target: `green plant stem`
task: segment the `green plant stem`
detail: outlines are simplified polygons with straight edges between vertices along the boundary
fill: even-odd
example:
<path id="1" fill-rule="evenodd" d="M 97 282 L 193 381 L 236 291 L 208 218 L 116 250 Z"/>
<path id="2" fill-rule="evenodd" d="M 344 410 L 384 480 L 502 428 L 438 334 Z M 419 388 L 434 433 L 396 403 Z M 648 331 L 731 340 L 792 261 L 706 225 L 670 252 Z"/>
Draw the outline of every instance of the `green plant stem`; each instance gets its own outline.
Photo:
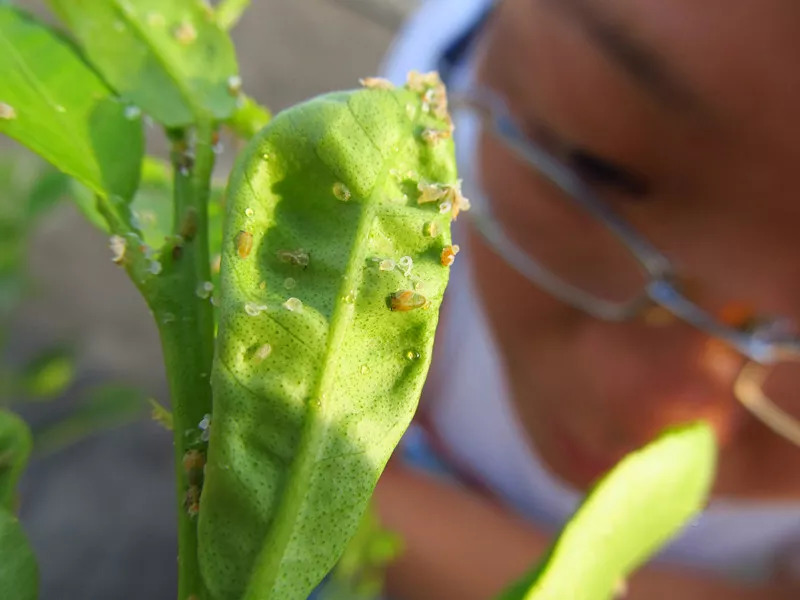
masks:
<path id="1" fill-rule="evenodd" d="M 213 355 L 214 326 L 212 305 L 208 298 L 203 299 L 196 294 L 199 284 L 210 280 L 207 209 L 214 158 L 212 146 L 213 122 L 209 119 L 197 123 L 194 165 L 187 167 L 185 150 L 173 149 L 173 164 L 175 168 L 175 217 L 174 221 L 175 243 L 167 245 L 161 256 L 164 272 L 158 277 L 163 284 L 151 306 L 158 322 L 171 396 L 177 490 L 179 559 L 178 600 L 201 600 L 205 595 L 197 559 L 197 519 L 187 508 L 187 491 L 197 482 L 190 482 L 183 466 L 183 459 L 187 450 L 204 446 L 199 437 L 198 423 L 211 411 L 210 375 Z"/>

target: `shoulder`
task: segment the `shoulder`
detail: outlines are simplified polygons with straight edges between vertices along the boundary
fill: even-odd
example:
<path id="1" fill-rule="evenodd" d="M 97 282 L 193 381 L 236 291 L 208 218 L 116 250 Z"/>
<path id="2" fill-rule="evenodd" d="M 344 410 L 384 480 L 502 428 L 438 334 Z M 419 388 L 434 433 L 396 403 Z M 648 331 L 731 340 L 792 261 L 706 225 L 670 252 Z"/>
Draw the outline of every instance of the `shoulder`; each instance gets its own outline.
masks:
<path id="1" fill-rule="evenodd" d="M 383 75 L 397 84 L 404 83 L 407 73 L 412 70 L 428 71 L 437 69 L 439 59 L 451 43 L 467 30 L 494 4 L 494 0 L 423 0 L 420 8 L 402 27 L 390 48 L 381 70 Z"/>

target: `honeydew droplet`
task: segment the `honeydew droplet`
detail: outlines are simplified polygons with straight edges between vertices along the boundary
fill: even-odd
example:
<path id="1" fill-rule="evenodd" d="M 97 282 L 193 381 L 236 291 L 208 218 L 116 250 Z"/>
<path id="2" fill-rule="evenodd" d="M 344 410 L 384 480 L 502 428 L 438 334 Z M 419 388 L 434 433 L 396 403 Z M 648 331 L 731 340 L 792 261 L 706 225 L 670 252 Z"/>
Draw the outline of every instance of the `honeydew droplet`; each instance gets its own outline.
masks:
<path id="1" fill-rule="evenodd" d="M 290 297 L 284 302 L 283 306 L 288 310 L 294 312 L 300 312 L 303 307 L 302 301 L 294 297 Z"/>
<path id="2" fill-rule="evenodd" d="M 285 279 L 283 284 L 286 289 L 293 289 L 296 285 L 296 280 L 293 278 L 289 277 Z"/>
<path id="3" fill-rule="evenodd" d="M 244 309 L 247 315 L 255 317 L 259 315 L 263 311 L 267 310 L 267 305 L 260 305 L 256 303 L 252 302 L 246 302 L 244 305 Z"/>
<path id="4" fill-rule="evenodd" d="M 255 212 L 252 208 L 248 207 L 245 210 L 245 215 L 248 217 L 253 217 L 255 213 Z"/>
<path id="5" fill-rule="evenodd" d="M 134 105 L 128 105 L 124 110 L 124 114 L 125 118 L 132 121 L 138 119 L 141 115 L 141 110 L 138 106 Z"/>
<path id="6" fill-rule="evenodd" d="M 333 193 L 336 198 L 343 202 L 348 202 L 351 198 L 351 192 L 345 184 L 341 182 L 336 182 L 333 186 Z"/>
<path id="7" fill-rule="evenodd" d="M 198 284 L 195 292 L 196 296 L 202 299 L 208 299 L 212 292 L 214 288 L 213 283 L 209 281 L 205 281 Z"/>
<path id="8" fill-rule="evenodd" d="M 394 260 L 388 258 L 381 261 L 378 268 L 382 271 L 390 271 L 394 270 L 395 266 L 396 266 Z"/>
<path id="9" fill-rule="evenodd" d="M 159 275 L 162 270 L 162 266 L 160 262 L 155 260 L 154 260 L 150 262 L 148 269 L 149 272 L 154 275 Z"/>
<path id="10" fill-rule="evenodd" d="M 155 12 L 148 13 L 146 18 L 147 22 L 150 27 L 158 28 L 162 27 L 166 24 L 166 20 L 162 14 Z"/>
<path id="11" fill-rule="evenodd" d="M 344 299 L 345 303 L 349 304 L 353 304 L 355 302 L 356 298 L 356 294 L 354 290 L 350 290 L 344 297 Z"/>
<path id="12" fill-rule="evenodd" d="M 405 355 L 406 359 L 413 362 L 419 359 L 420 357 L 420 353 L 414 349 L 410 349 L 406 351 Z"/>
<path id="13" fill-rule="evenodd" d="M 10 104 L 0 102 L 0 120 L 11 120 L 16 119 L 17 115 L 16 111 L 13 106 L 9 105 Z"/>

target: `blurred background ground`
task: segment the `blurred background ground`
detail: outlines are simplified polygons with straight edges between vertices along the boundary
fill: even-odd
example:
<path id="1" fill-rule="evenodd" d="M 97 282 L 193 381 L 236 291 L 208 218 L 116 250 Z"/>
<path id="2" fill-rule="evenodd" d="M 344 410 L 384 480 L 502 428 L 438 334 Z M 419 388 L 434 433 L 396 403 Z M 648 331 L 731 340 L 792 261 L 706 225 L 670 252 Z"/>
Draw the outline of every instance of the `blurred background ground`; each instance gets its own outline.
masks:
<path id="1" fill-rule="evenodd" d="M 21 517 L 39 558 L 42 600 L 175 599 L 176 559 L 174 497 L 170 435 L 145 418 L 135 423 L 84 439 L 60 453 L 34 458 L 23 480 Z M 76 344 L 79 376 L 66 395 L 51 405 L 29 408 L 25 416 L 35 422 L 47 422 L 92 384 L 104 381 L 123 381 L 140 387 L 162 402 L 168 399 L 157 333 L 146 307 L 122 270 L 113 265 L 106 237 L 90 227 L 70 205 L 62 205 L 47 216 L 35 233 L 29 259 L 35 293 L 13 319 L 9 357 L 11 362 L 61 340 Z M 396 28 L 417 0 L 256 0 L 234 32 L 245 90 L 275 111 L 322 92 L 356 86 L 359 77 L 375 74 Z M 41 4 L 23 0 L 22 5 L 41 13 Z M 230 166 L 231 153 L 221 156 L 222 167 Z M 0 152 L 19 151 L 8 144 L 0 144 Z"/>

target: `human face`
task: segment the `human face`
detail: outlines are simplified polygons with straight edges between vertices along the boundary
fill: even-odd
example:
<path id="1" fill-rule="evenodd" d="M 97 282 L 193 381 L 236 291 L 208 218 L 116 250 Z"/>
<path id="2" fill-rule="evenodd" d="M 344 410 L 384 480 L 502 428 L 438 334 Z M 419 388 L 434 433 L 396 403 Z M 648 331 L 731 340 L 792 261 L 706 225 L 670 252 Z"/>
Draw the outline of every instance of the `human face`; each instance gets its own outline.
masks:
<path id="1" fill-rule="evenodd" d="M 503 95 L 516 117 L 531 135 L 542 135 L 624 217 L 680 266 L 693 283 L 693 298 L 711 311 L 721 311 L 730 301 L 743 302 L 763 313 L 800 317 L 800 206 L 795 166 L 800 158 L 800 72 L 793 66 L 800 53 L 800 8 L 788 0 L 716 0 L 700 3 L 689 0 L 505 0 L 488 25 L 480 54 L 479 81 Z M 800 486 L 785 475 L 800 467 L 800 453 L 743 411 L 730 392 L 741 359 L 687 325 L 675 321 L 656 327 L 643 321 L 618 324 L 599 321 L 548 297 L 504 263 L 474 235 L 474 265 L 482 296 L 503 353 L 519 415 L 538 451 L 560 477 L 583 487 L 622 456 L 671 424 L 701 418 L 712 421 L 723 446 L 718 483 L 719 492 L 756 496 L 800 496 Z M 496 214 L 518 236 L 547 228 L 550 215 L 536 199 L 536 176 L 493 139 L 485 135 L 480 145 L 479 178 Z M 581 230 L 561 230 L 552 241 L 574 251 L 582 242 Z"/>

